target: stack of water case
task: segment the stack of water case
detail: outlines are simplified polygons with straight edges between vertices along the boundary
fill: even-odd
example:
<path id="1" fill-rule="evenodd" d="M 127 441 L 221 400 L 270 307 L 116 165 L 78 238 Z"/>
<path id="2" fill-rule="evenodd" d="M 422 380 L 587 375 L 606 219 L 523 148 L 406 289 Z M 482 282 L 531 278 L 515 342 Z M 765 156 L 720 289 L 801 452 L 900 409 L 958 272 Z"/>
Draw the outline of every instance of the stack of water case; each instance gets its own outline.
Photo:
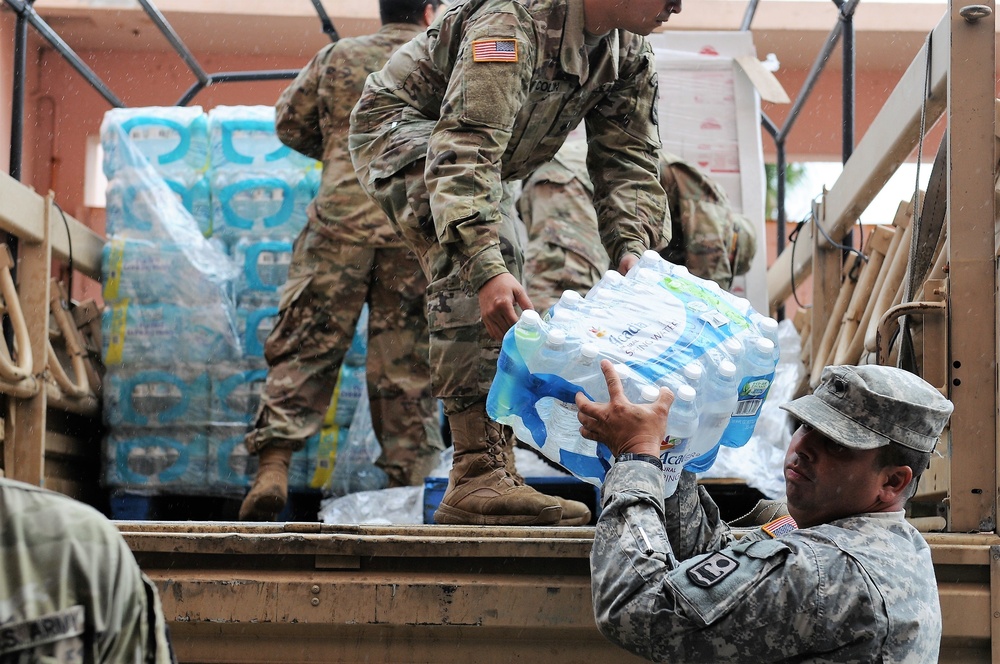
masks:
<path id="1" fill-rule="evenodd" d="M 212 451 L 212 483 L 248 485 L 255 469 L 251 466 L 245 472 L 232 474 L 237 456 L 246 454 L 241 439 L 252 424 L 267 373 L 263 344 L 277 321 L 282 287 L 287 278 L 294 239 L 306 223 L 306 208 L 318 189 L 319 164 L 282 144 L 275 133 L 275 109 L 268 106 L 219 106 L 208 113 L 212 223 L 212 239 L 227 251 L 238 271 L 233 290 L 238 331 L 244 354 L 237 362 L 214 364 L 209 371 L 213 390 L 213 423 L 233 433 L 216 437 L 218 449 Z M 329 457 L 317 458 L 320 436 L 315 436 L 293 458 L 289 476 L 289 488 L 300 489 L 318 486 L 315 476 L 329 467 Z"/>
<path id="2" fill-rule="evenodd" d="M 274 132 L 274 110 L 268 107 L 222 107 L 206 116 L 200 108 L 115 109 L 106 115 L 101 134 L 109 183 L 107 205 L 107 243 L 104 259 L 104 354 L 109 376 L 105 390 L 105 417 L 110 429 L 106 446 L 106 479 L 109 486 L 156 493 L 239 493 L 248 485 L 256 469 L 241 442 L 255 413 L 266 372 L 262 345 L 276 318 L 280 286 L 286 280 L 293 236 L 305 225 L 305 208 L 318 186 L 318 164 L 280 144 Z M 289 488 L 316 487 L 318 435 L 293 460 Z"/>
<path id="3" fill-rule="evenodd" d="M 109 181 L 107 200 L 107 242 L 103 254 L 104 310 L 103 321 L 103 351 L 107 374 L 104 386 L 104 412 L 109 431 L 105 446 L 105 480 L 110 487 L 171 493 L 204 492 L 209 480 L 212 393 L 209 367 L 217 363 L 237 361 L 241 355 L 230 289 L 236 273 L 227 255 L 205 238 L 211 224 L 193 217 L 207 209 L 207 191 L 199 185 L 187 191 L 205 191 L 206 197 L 194 206 L 195 194 L 185 195 L 169 183 L 203 182 L 208 160 L 208 134 L 204 114 L 197 108 L 116 109 L 107 114 L 100 133 L 105 156 L 104 169 Z"/>
<path id="4" fill-rule="evenodd" d="M 610 270 L 585 297 L 567 290 L 544 321 L 534 311 L 525 311 L 503 340 L 497 373 L 488 397 L 487 410 L 491 417 L 512 427 L 519 438 L 579 478 L 599 486 L 614 460 L 606 445 L 581 437 L 574 396 L 581 391 L 591 400 L 607 402 L 610 396 L 599 363 L 606 358 L 613 362 L 627 397 L 635 403 L 655 401 L 662 385 L 670 388 L 676 396 L 661 447 L 667 495 L 672 494 L 682 469 L 700 472 L 713 465 L 720 445 L 739 447 L 748 442 L 771 383 L 778 358 L 776 322 L 753 311 L 748 301 L 725 292 L 716 283 L 691 276 L 685 268 L 668 263 L 649 250 L 626 277 Z"/>

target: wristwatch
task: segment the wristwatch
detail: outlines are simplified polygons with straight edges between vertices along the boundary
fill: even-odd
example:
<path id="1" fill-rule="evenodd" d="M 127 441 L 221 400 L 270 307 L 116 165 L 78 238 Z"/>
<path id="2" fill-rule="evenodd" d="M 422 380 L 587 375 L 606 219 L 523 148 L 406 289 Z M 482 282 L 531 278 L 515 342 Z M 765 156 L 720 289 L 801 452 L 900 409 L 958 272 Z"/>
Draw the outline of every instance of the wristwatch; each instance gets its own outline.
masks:
<path id="1" fill-rule="evenodd" d="M 663 468 L 662 462 L 659 457 L 647 454 L 635 453 L 624 453 L 616 456 L 616 462 L 631 461 L 643 461 L 651 464 L 657 467 L 661 471 Z"/>

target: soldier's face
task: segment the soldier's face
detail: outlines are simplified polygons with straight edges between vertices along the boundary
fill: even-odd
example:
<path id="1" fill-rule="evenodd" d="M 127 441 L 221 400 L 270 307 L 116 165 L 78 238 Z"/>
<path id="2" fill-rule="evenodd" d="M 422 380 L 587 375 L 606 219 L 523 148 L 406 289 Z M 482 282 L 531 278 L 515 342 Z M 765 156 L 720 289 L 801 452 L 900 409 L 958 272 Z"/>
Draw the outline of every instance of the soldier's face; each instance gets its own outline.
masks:
<path id="1" fill-rule="evenodd" d="M 602 35 L 614 29 L 619 29 L 642 35 L 647 35 L 667 21 L 671 15 L 681 11 L 682 0 L 575 0 L 583 3 L 586 29 L 591 35 Z"/>
<path id="2" fill-rule="evenodd" d="M 789 512 L 800 527 L 807 527 L 862 513 L 880 511 L 879 493 L 884 481 L 882 474 L 876 467 L 879 450 L 858 450 L 841 446 L 804 423 L 794 434 L 785 458 L 786 493 Z"/>
<path id="3" fill-rule="evenodd" d="M 663 24 L 667 22 L 672 14 L 680 13 L 682 6 L 682 0 L 622 0 L 612 3 L 614 12 L 619 18 L 617 28 L 642 35 L 648 35 Z"/>

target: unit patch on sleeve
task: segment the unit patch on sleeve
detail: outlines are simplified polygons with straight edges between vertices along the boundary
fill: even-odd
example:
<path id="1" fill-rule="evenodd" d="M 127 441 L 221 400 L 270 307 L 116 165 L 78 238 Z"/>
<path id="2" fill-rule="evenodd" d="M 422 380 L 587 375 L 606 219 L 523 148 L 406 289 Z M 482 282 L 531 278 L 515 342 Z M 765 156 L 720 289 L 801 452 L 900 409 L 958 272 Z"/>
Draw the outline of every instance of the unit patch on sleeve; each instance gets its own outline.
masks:
<path id="1" fill-rule="evenodd" d="M 688 570 L 687 575 L 694 584 L 704 588 L 710 587 L 720 582 L 739 568 L 739 563 L 721 552 L 716 552 Z"/>
<path id="2" fill-rule="evenodd" d="M 478 40 L 473 42 L 473 62 L 518 62 L 518 56 L 517 41 L 513 39 L 489 39 L 487 40 Z"/>
<path id="3" fill-rule="evenodd" d="M 777 538 L 797 529 L 797 524 L 791 516 L 785 515 L 762 526 L 762 530 L 773 538 Z"/>

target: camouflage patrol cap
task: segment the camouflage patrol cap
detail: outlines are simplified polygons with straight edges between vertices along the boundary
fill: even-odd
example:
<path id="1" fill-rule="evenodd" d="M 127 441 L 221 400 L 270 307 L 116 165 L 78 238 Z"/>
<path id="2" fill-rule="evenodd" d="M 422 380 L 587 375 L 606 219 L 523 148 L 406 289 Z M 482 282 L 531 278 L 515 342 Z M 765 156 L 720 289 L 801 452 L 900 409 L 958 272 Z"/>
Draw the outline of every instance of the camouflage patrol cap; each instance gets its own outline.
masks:
<path id="1" fill-rule="evenodd" d="M 898 368 L 872 365 L 866 366 L 827 366 L 823 371 L 820 384 L 812 393 L 780 407 L 832 440 L 846 447 L 865 450 L 881 447 L 893 442 L 921 452 L 932 452 L 953 410 L 953 404 L 936 389 L 918 376 Z"/>

